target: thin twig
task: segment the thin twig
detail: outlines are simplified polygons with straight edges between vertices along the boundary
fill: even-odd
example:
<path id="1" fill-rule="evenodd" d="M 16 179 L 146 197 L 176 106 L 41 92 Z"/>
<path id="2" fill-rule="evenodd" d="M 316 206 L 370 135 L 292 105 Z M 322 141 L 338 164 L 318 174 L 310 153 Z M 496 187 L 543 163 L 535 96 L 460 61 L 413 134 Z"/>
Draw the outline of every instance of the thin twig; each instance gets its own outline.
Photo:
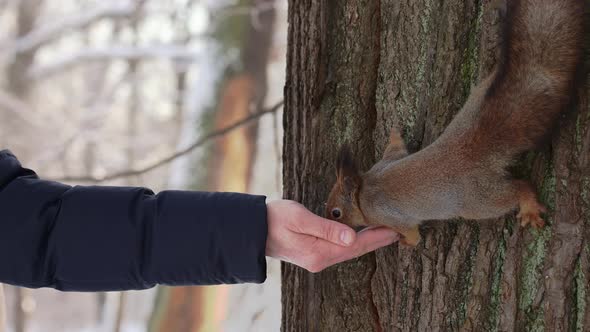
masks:
<path id="1" fill-rule="evenodd" d="M 88 182 L 97 183 L 128 177 L 141 175 L 174 161 L 176 159 L 189 153 L 213 139 L 220 137 L 242 126 L 257 120 L 264 115 L 277 112 L 283 105 L 282 101 L 272 107 L 252 114 L 226 127 L 207 134 L 199 138 L 187 147 L 176 152 L 162 159 L 142 168 L 126 170 L 113 173 L 102 177 L 86 176 L 71 176 L 55 179 L 55 181 L 66 182 Z"/>

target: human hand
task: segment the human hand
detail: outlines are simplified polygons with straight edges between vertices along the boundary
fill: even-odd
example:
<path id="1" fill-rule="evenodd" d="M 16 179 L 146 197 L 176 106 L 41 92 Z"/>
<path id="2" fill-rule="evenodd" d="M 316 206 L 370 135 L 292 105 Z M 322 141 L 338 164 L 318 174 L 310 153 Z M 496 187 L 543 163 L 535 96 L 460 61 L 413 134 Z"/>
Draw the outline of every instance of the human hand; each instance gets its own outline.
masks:
<path id="1" fill-rule="evenodd" d="M 315 273 L 335 264 L 358 257 L 399 240 L 399 235 L 390 229 L 382 227 L 365 230 L 357 234 L 353 229 L 343 224 L 330 220 L 322 218 L 312 213 L 299 203 L 287 200 L 277 200 L 267 204 L 268 239 L 266 245 L 266 255 L 297 265 Z"/>

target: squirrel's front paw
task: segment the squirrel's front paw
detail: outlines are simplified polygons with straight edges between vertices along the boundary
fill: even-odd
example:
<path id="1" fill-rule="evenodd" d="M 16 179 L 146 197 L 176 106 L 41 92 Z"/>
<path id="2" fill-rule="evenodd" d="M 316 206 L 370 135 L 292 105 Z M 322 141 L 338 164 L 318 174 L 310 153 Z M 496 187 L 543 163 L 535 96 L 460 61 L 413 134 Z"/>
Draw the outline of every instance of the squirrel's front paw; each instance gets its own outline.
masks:
<path id="1" fill-rule="evenodd" d="M 517 218 L 520 222 L 521 226 L 524 227 L 529 224 L 533 227 L 537 229 L 543 228 L 545 226 L 545 222 L 541 216 L 542 213 L 547 213 L 546 208 L 535 200 L 525 202 L 521 202 L 520 209 Z"/>
<path id="2" fill-rule="evenodd" d="M 399 241 L 401 244 L 407 247 L 415 247 L 420 241 L 421 237 L 418 226 L 416 226 L 416 227 L 405 230 L 399 233 L 402 235 L 402 236 Z"/>

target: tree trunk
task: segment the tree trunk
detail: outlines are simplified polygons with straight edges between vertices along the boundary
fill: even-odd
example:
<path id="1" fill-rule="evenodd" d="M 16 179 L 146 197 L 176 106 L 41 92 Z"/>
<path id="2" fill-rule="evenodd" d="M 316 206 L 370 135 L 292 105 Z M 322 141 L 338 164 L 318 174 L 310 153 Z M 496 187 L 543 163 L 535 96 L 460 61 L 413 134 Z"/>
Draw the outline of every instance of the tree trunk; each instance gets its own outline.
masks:
<path id="1" fill-rule="evenodd" d="M 531 153 L 520 161 L 515 171 L 537 184 L 541 198 L 550 209 L 550 226 L 541 231 L 520 228 L 512 216 L 483 222 L 457 221 L 428 223 L 420 228 L 424 239 L 416 249 L 406 249 L 393 245 L 314 275 L 289 264 L 283 264 L 283 331 L 538 331 L 590 331 L 589 291 L 590 271 L 590 226 L 590 113 L 587 102 L 587 91 L 580 91 L 580 102 L 568 111 L 553 138 L 540 153 Z M 379 158 L 385 147 L 390 127 L 399 125 L 412 152 L 426 146 L 439 136 L 463 104 L 472 85 L 486 76 L 495 64 L 502 20 L 490 1 L 383 0 L 379 1 L 291 0 L 289 12 L 289 40 L 285 112 L 284 176 L 285 196 L 301 202 L 316 213 L 323 213 L 323 204 L 335 178 L 334 161 L 340 145 L 348 141 L 365 171 Z"/>

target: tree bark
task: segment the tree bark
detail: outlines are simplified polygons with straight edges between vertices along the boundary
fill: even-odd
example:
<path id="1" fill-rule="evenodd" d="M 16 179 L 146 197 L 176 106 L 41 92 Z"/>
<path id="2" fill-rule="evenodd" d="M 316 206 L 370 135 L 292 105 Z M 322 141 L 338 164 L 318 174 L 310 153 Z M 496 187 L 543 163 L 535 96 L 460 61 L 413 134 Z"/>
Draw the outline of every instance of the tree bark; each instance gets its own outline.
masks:
<path id="1" fill-rule="evenodd" d="M 479 222 L 466 221 L 428 222 L 420 228 L 424 239 L 416 249 L 406 249 L 393 245 L 314 275 L 290 264 L 283 263 L 282 331 L 495 331 L 590 331 L 589 291 L 590 271 L 590 164 L 590 112 L 587 101 L 587 91 L 580 91 L 579 102 L 567 112 L 553 138 L 540 152 L 527 154 L 515 168 L 516 173 L 532 179 L 550 210 L 550 226 L 541 231 L 520 228 L 512 217 Z M 334 163 L 339 146 L 348 141 L 364 171 L 382 155 L 391 126 L 399 125 L 412 152 L 433 143 L 465 102 L 471 87 L 489 73 L 496 61 L 502 19 L 492 3 L 480 0 L 412 1 L 384 0 L 380 1 L 290 0 L 289 5 L 289 41 L 285 108 L 284 175 L 285 197 L 299 201 L 316 213 L 323 213 L 323 204 L 335 178 Z"/>

